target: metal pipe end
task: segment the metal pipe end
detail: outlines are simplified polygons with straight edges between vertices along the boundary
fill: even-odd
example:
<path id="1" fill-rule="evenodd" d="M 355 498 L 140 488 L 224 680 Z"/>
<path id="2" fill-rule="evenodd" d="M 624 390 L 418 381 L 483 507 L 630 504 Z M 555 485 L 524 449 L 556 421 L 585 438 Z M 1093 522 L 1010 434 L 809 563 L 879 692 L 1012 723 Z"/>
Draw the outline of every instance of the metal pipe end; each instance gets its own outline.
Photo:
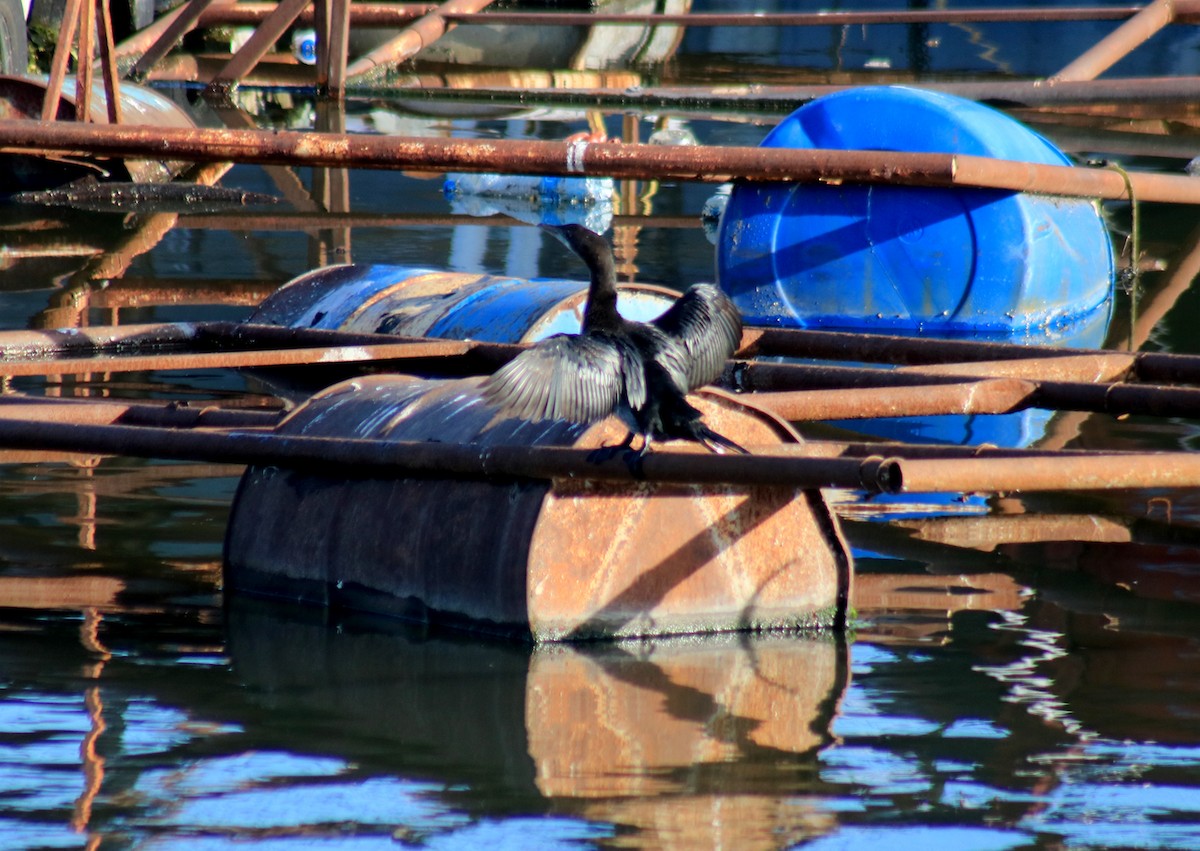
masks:
<path id="1" fill-rule="evenodd" d="M 869 456 L 861 462 L 859 469 L 860 478 L 863 488 L 873 493 L 900 493 L 903 487 L 903 475 L 901 462 L 900 458 L 885 458 L 881 456 Z"/>

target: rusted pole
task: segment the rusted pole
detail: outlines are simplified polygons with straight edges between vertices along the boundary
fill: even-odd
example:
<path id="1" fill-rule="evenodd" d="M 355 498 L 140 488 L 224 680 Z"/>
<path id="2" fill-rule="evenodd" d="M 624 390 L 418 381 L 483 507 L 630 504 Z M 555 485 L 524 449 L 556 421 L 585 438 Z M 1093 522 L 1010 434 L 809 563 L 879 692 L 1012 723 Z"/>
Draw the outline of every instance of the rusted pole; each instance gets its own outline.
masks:
<path id="1" fill-rule="evenodd" d="M 69 375 L 82 373 L 185 370 L 215 368 L 240 368 L 297 365 L 321 365 L 435 358 L 466 354 L 469 345 L 463 341 L 445 340 L 411 343 L 392 343 L 373 346 L 285 349 L 258 351 L 192 353 L 172 353 L 152 355 L 123 355 L 108 357 L 74 358 L 59 358 L 0 362 L 0 376 L 30 376 Z"/>
<path id="2" fill-rule="evenodd" d="M 351 228 L 374 227 L 484 227 L 497 226 L 521 228 L 535 226 L 501 213 L 485 216 L 454 213 L 349 212 L 339 213 L 325 211 L 268 213 L 246 208 L 235 213 L 180 214 L 178 226 L 190 229 L 213 229 L 235 231 L 317 230 L 336 227 Z M 662 229 L 698 229 L 700 224 L 694 215 L 613 215 L 612 220 L 613 227 L 641 226 Z"/>
<path id="3" fill-rule="evenodd" d="M 941 413 L 1004 413 L 1031 407 L 1084 411 L 1121 415 L 1200 417 L 1200 389 L 1146 384 L 1100 383 L 1006 378 L 965 383 L 953 376 L 922 375 L 918 373 L 899 374 L 895 371 L 779 364 L 750 365 L 735 370 L 731 389 L 754 393 L 755 404 L 772 410 L 788 419 L 853 419 L 878 416 L 927 415 Z"/>
<path id="4" fill-rule="evenodd" d="M 436 9 L 435 4 L 416 4 L 360 3 L 356 2 L 350 5 L 350 23 L 356 27 L 375 27 L 386 28 L 403 26 Z M 256 26 L 264 21 L 275 8 L 275 3 L 235 2 L 220 2 L 212 5 L 201 14 L 197 27 L 211 27 L 221 25 L 233 25 Z M 314 25 L 315 19 L 314 9 L 305 9 L 295 21 L 304 25 Z"/>
<path id="5" fill-rule="evenodd" d="M 51 122 L 56 119 L 73 43 L 78 26 L 82 0 L 67 0 L 51 65 L 51 69 L 44 97 L 41 116 L 43 122 Z"/>
<path id="6" fill-rule="evenodd" d="M 172 403 L 161 404 L 125 403 L 107 400 L 69 398 L 0 396 L 0 419 L 64 423 L 78 425 L 112 424 L 169 428 L 273 428 L 283 415 L 282 411 L 222 408 L 212 405 L 189 406 Z"/>
<path id="7" fill-rule="evenodd" d="M 636 26 L 676 25 L 694 27 L 762 27 L 859 26 L 877 24 L 939 24 L 1102 21 L 1127 19 L 1141 11 L 1142 5 L 1119 6 L 1039 7 L 978 9 L 919 9 L 863 11 L 724 13 L 638 13 L 489 11 L 480 13 L 464 12 L 446 12 L 441 15 L 450 23 L 588 27 L 600 24 L 620 24 Z M 438 7 L 432 5 L 408 4 L 354 3 L 351 22 L 357 27 L 398 27 Z M 261 22 L 273 7 L 270 3 L 241 2 L 216 4 L 201 17 L 200 26 L 227 24 L 254 25 Z M 301 19 L 307 24 L 312 18 Z"/>
<path id="8" fill-rule="evenodd" d="M 790 421 L 810 421 L 955 414 L 995 414 L 1008 413 L 1028 407 L 1037 390 L 1036 383 L 1015 379 L 998 379 L 906 387 L 879 387 L 868 389 L 822 389 L 758 393 L 751 399 L 754 405 L 769 410 Z"/>
<path id="9" fill-rule="evenodd" d="M 321 65 L 318 82 L 318 89 L 325 95 L 340 99 L 344 94 L 347 76 L 351 6 L 350 0 L 325 0 L 328 6 L 329 24 L 328 37 L 323 54 L 318 57 Z"/>
<path id="10" fill-rule="evenodd" d="M 439 38 L 453 25 L 448 23 L 443 15 L 449 12 L 477 12 L 488 6 L 494 0 L 449 0 L 416 21 L 388 42 L 356 60 L 346 68 L 347 78 L 351 79 L 384 70 L 405 61 Z"/>
<path id="11" fill-rule="evenodd" d="M 902 490 L 906 492 L 1001 492 L 1038 491 L 1046 492 L 1154 488 L 1194 488 L 1200 485 L 1200 455 L 1195 453 L 1166 452 L 1109 455 L 1105 453 L 1094 453 L 1084 456 L 1057 456 L 1037 459 L 1027 458 L 1018 463 L 1003 458 L 943 459 L 903 459 Z"/>
<path id="12" fill-rule="evenodd" d="M 1056 80 L 1089 80 L 1094 79 L 1172 22 L 1179 13 L 1194 13 L 1200 10 L 1200 5 L 1192 0 L 1154 0 L 1139 12 L 1052 77 Z"/>
<path id="13" fill-rule="evenodd" d="M 672 25 L 702 27 L 821 27 L 860 26 L 882 24 L 949 24 L 1027 22 L 1067 22 L 1124 19 L 1139 12 L 1140 6 L 1099 7 L 960 9 L 919 9 L 864 11 L 693 13 L 542 12 L 498 11 L 479 14 L 465 13 L 445 13 L 446 20 L 462 24 L 493 24 L 550 26 L 558 25 L 583 26 L 620 24 L 640 26 Z"/>
<path id="14" fill-rule="evenodd" d="M 117 280 L 109 281 L 101 288 L 96 288 L 87 295 L 87 302 L 91 308 L 106 309 L 137 308 L 158 305 L 188 305 L 215 304 L 255 307 L 279 288 L 279 282 L 248 279 L 200 279 L 153 277 L 134 277 L 126 275 Z"/>
<path id="15" fill-rule="evenodd" d="M 189 32 L 195 27 L 200 16 L 214 0 L 190 0 L 187 4 L 178 8 L 122 44 L 117 49 L 117 56 L 130 55 L 143 50 L 142 44 L 147 43 L 143 53 L 130 70 L 130 75 L 135 78 L 141 77 L 155 64 L 159 61 Z"/>
<path id="16" fill-rule="evenodd" d="M 96 0 L 100 10 L 99 21 L 100 28 L 99 37 L 100 59 L 101 70 L 107 102 L 107 117 L 110 124 L 119 124 L 121 120 L 121 105 L 119 76 L 115 52 L 113 30 L 109 0 Z"/>
<path id="17" fill-rule="evenodd" d="M 681 114 L 708 114 L 717 109 L 754 115 L 766 112 L 789 113 L 805 102 L 854 87 L 849 84 L 771 85 L 748 83 L 717 86 L 664 86 L 638 82 L 636 91 L 630 91 L 630 85 L 572 85 L 569 78 L 557 78 L 554 84 L 538 88 L 509 85 L 483 75 L 459 73 L 448 79 L 426 75 L 410 78 L 425 99 L 533 105 L 564 104 L 579 106 L 650 110 L 670 109 Z M 905 84 L 977 100 L 1001 102 L 1005 107 L 1098 106 L 1122 105 L 1131 111 L 1155 104 L 1179 104 L 1184 110 L 1200 94 L 1200 78 L 1193 75 L 1164 78 L 1105 79 L 1100 81 L 1004 80 L 945 82 L 910 80 Z"/>
<path id="18" fill-rule="evenodd" d="M 1042 356 L 1040 351 L 1030 353 L 1032 357 L 994 361 L 981 360 L 968 363 L 941 364 L 901 367 L 894 371 L 902 374 L 915 373 L 926 376 L 939 375 L 962 377 L 974 376 L 982 378 L 1018 378 L 1036 381 L 1071 381 L 1092 383 L 1121 381 L 1129 377 L 1136 365 L 1136 355 L 1121 352 L 1076 354 L 1061 356 Z"/>
<path id="19" fill-rule="evenodd" d="M 252 69 L 272 47 L 304 9 L 310 4 L 311 0 L 280 0 L 275 9 L 242 46 L 223 68 L 215 76 L 209 85 L 219 88 L 234 85 Z"/>
<path id="20" fill-rule="evenodd" d="M 776 356 L 880 363 L 897 365 L 950 364 L 984 361 L 1022 360 L 1034 357 L 1050 359 L 1088 357 L 1109 358 L 1132 358 L 1133 376 L 1144 381 L 1200 383 L 1200 356 L 1158 352 L 1130 352 L 1116 353 L 1104 350 L 1061 349 L 998 342 L 910 337 L 801 329 L 752 328 L 746 328 L 737 356 L 749 358 Z M 769 365 L 759 364 L 751 368 L 758 369 Z"/>
<path id="21" fill-rule="evenodd" d="M 76 122 L 91 122 L 92 85 L 93 65 L 95 51 L 96 15 L 95 0 L 83 0 L 79 8 L 80 21 L 78 31 L 76 80 L 75 92 L 76 108 Z"/>
<path id="22" fill-rule="evenodd" d="M 0 418 L 0 448 L 78 451 L 152 458 L 282 466 L 317 470 L 340 476 L 450 475 L 513 478 L 631 481 L 631 472 L 619 457 L 600 465 L 587 460 L 591 450 L 562 447 L 482 445 L 297 436 L 270 433 L 187 431 L 149 426 L 83 425 Z M 778 457 L 769 455 L 723 456 L 693 452 L 653 451 L 644 458 L 644 481 L 755 487 L 772 486 L 811 488 L 840 487 L 880 492 L 894 490 L 900 480 L 898 461 L 876 457 L 856 459 Z"/>
<path id="23" fill-rule="evenodd" d="M 490 446 L 290 436 L 259 432 L 200 432 L 150 426 L 88 425 L 0 417 L 0 447 L 68 451 L 226 463 L 269 465 L 314 469 L 337 475 L 465 475 L 508 478 L 564 478 L 628 481 L 630 472 L 618 458 L 603 464 L 589 463 L 584 449 L 532 446 Z M 1099 453 L 1027 458 L 1017 465 L 1011 458 L 929 459 L 799 457 L 767 453 L 748 456 L 718 456 L 690 452 L 656 451 L 645 457 L 644 472 L 646 481 L 742 486 L 835 487 L 891 492 L 987 492 L 1095 490 L 1200 486 L 1200 455 L 1193 453 Z"/>
<path id="24" fill-rule="evenodd" d="M 400 169 L 439 172 L 448 170 L 647 179 L 672 179 L 719 183 L 739 179 L 756 182 L 801 181 L 836 181 L 948 187 L 981 187 L 1090 198 L 1126 199 L 1126 181 L 1117 171 L 1036 164 L 965 155 L 847 150 L 623 144 L 519 140 L 444 139 L 219 129 L 71 127 L 13 120 L 0 122 L 0 152 L 86 154 L 97 156 L 133 156 L 247 163 Z M 1200 204 L 1200 181 L 1186 176 L 1128 172 L 1130 183 L 1138 200 Z"/>

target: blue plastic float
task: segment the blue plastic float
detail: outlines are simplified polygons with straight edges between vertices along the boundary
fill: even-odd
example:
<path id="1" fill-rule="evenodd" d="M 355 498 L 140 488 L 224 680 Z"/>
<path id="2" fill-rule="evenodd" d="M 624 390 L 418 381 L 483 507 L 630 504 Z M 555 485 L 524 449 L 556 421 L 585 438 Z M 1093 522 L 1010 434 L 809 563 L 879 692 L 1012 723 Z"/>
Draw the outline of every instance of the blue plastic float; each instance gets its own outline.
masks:
<path id="1" fill-rule="evenodd" d="M 526 279 L 416 267 L 360 264 L 324 267 L 294 278 L 265 299 L 250 317 L 251 322 L 293 327 L 502 342 L 534 342 L 556 333 L 579 333 L 588 287 L 587 281 L 552 278 Z M 679 293 L 649 284 L 619 285 L 619 310 L 627 319 L 649 322 L 672 305 Z"/>
<path id="2" fill-rule="evenodd" d="M 1101 215 L 1091 201 L 983 189 L 778 183 L 735 185 L 723 215 L 718 239 L 717 276 L 750 324 L 1013 339 L 1032 333 L 1066 337 L 1074 344 L 1099 345 L 1106 322 L 1114 281 L 1113 248 Z M 865 87 L 827 95 L 796 110 L 764 138 L 763 146 L 966 154 L 1055 165 L 1070 165 L 1068 158 L 1040 135 L 996 110 L 959 97 L 901 87 Z M 1072 338 L 1075 324 L 1088 331 L 1082 340 Z"/>

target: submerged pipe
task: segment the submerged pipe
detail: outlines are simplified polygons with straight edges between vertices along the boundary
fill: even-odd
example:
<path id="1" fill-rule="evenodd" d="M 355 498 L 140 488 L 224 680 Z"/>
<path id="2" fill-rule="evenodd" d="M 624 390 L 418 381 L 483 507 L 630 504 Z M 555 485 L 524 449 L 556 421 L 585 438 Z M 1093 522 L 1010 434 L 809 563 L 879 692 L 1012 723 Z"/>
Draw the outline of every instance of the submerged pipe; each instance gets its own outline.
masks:
<path id="1" fill-rule="evenodd" d="M 979 187 L 1089 198 L 1126 199 L 1129 195 L 1125 176 L 1113 170 L 1036 164 L 967 155 L 845 150 L 627 144 L 518 140 L 440 139 L 283 131 L 125 127 L 76 127 L 53 123 L 0 120 L 0 153 L 85 155 L 341 167 L 367 167 L 437 172 L 450 170 L 644 179 L 672 179 L 719 183 L 739 179 L 757 182 L 823 181 L 946 187 Z M 1200 182 L 1191 177 L 1128 171 L 1127 178 L 1137 200 L 1200 204 Z"/>

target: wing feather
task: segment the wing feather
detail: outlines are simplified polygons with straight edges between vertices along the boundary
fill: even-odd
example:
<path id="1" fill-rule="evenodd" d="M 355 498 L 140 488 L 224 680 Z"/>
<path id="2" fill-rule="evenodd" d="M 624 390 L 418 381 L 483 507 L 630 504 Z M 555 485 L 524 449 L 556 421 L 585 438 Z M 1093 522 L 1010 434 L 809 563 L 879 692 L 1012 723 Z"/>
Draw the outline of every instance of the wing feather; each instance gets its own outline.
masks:
<path id="1" fill-rule="evenodd" d="M 682 344 L 686 353 L 687 390 L 693 390 L 711 383 L 721 376 L 726 361 L 740 345 L 742 330 L 741 316 L 736 307 L 719 288 L 711 284 L 696 284 L 691 287 L 665 312 L 653 321 L 653 325 Z"/>
<path id="2" fill-rule="evenodd" d="M 618 404 L 627 379 L 628 357 L 623 347 L 607 339 L 581 335 L 556 335 L 540 342 L 521 354 L 484 381 L 482 389 L 484 399 L 510 415 L 529 420 L 564 420 L 585 424 L 609 415 Z M 641 392 L 643 402 L 645 393 L 643 384 Z"/>

